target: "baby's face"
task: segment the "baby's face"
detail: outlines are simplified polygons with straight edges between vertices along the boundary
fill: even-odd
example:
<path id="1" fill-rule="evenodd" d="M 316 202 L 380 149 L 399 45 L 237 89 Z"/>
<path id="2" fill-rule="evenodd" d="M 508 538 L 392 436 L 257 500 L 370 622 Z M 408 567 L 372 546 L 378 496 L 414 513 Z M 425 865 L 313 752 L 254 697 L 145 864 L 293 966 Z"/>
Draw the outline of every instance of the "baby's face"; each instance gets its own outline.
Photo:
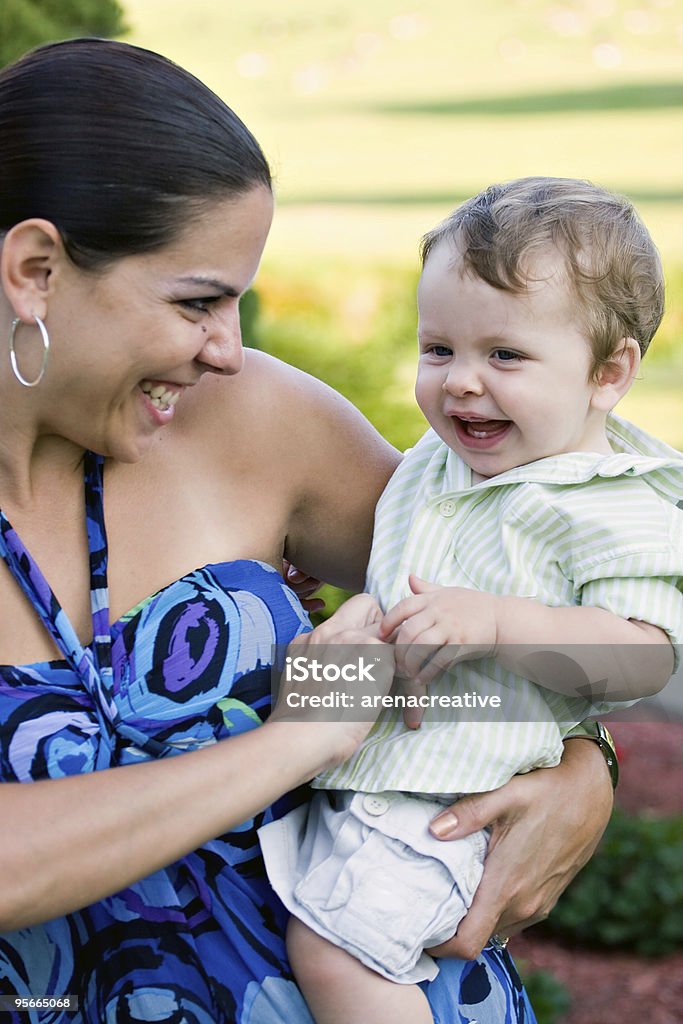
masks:
<path id="1" fill-rule="evenodd" d="M 532 282 L 524 294 L 502 291 L 463 271 L 462 260 L 446 240 L 431 250 L 418 287 L 419 361 L 415 397 L 430 424 L 449 447 L 458 453 L 478 476 L 489 477 L 542 458 L 570 451 L 611 451 L 605 435 L 605 412 L 593 405 L 598 386 L 591 381 L 592 355 L 587 338 L 573 310 L 576 304 L 563 277 L 560 253 L 551 253 L 534 267 L 534 276 L 545 280 Z"/>

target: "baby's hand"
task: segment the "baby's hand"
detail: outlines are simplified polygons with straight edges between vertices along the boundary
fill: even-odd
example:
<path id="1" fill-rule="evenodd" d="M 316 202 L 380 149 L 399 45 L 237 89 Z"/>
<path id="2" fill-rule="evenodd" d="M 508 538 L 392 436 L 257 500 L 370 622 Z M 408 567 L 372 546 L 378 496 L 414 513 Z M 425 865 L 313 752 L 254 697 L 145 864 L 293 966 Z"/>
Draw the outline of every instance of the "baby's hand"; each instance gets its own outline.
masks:
<path id="1" fill-rule="evenodd" d="M 378 635 L 384 640 L 391 640 L 396 646 L 396 664 L 398 673 L 424 686 L 443 670 L 462 661 L 485 657 L 495 653 L 497 640 L 499 600 L 495 595 L 459 587 L 445 587 L 427 582 L 412 574 L 408 580 L 414 596 L 403 599 L 383 616 Z"/>

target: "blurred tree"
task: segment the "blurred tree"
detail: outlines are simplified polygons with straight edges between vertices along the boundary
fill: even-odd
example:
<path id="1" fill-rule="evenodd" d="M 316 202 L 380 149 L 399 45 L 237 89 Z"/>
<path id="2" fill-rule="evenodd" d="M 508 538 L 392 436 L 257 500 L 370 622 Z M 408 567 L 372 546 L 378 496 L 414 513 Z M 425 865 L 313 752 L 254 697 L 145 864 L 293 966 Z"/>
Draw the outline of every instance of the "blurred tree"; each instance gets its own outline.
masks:
<path id="1" fill-rule="evenodd" d="M 121 35 L 126 29 L 123 17 L 123 11 L 117 0 L 3 0 L 0 4 L 0 66 L 7 64 L 28 50 L 42 43 L 82 35 L 111 37 Z"/>

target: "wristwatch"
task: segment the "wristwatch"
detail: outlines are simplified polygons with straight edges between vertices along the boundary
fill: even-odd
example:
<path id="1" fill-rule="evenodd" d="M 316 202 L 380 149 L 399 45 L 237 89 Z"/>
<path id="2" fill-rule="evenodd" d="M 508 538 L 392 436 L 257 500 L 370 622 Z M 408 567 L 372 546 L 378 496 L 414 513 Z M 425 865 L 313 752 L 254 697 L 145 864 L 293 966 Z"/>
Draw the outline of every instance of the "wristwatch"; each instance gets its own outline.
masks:
<path id="1" fill-rule="evenodd" d="M 616 790 L 619 778 L 619 765 L 614 741 L 608 729 L 599 721 L 585 721 L 574 727 L 569 733 L 565 735 L 564 739 L 579 738 L 585 738 L 597 743 L 605 759 L 612 783 L 612 788 Z"/>

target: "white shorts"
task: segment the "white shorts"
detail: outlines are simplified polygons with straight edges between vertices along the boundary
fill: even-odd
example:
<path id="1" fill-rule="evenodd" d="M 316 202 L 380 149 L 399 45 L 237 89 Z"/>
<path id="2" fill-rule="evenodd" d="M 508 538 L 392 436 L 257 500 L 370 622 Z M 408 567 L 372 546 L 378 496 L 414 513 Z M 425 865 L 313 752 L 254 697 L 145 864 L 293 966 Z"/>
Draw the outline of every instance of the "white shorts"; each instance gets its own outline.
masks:
<path id="1" fill-rule="evenodd" d="M 401 793 L 375 794 L 317 791 L 311 803 L 258 830 L 270 883 L 290 912 L 322 936 L 352 954 L 369 967 L 393 981 L 413 983 L 434 978 L 439 971 L 435 962 L 423 949 L 450 939 L 466 914 L 482 875 L 489 835 L 484 830 L 457 841 L 438 841 L 428 830 L 429 823 L 445 806 L 437 800 Z"/>

